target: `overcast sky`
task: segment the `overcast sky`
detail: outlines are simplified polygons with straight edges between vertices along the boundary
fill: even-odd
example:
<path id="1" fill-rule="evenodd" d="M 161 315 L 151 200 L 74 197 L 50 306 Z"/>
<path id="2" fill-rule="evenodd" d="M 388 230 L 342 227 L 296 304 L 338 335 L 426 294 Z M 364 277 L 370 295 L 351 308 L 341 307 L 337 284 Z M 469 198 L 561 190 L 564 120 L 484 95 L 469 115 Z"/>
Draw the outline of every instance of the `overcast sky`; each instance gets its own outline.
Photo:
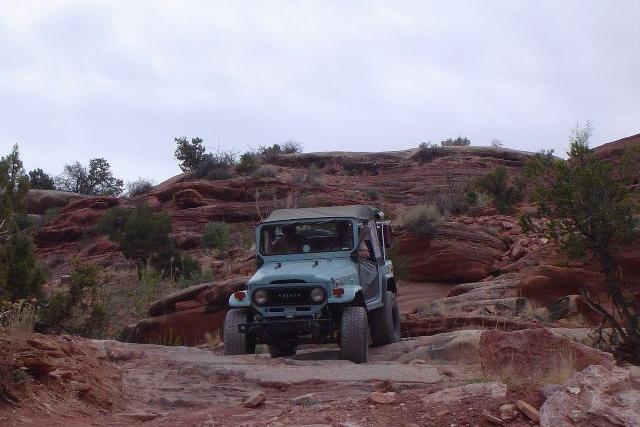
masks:
<path id="1" fill-rule="evenodd" d="M 551 147 L 564 154 L 570 129 L 578 122 L 593 120 L 595 145 L 640 132 L 640 0 L 564 1 L 296 1 L 0 1 L 0 155 L 8 152 L 12 143 L 19 143 L 26 169 L 39 167 L 57 175 L 65 163 L 106 156 L 117 175 L 129 180 L 144 176 L 159 182 L 179 172 L 173 157 L 175 136 L 201 136 L 212 150 L 218 148 L 240 150 L 290 139 L 301 141 L 306 151 L 380 151 L 411 148 L 423 141 L 437 142 L 449 136 L 467 135 L 474 145 L 488 145 L 493 137 L 501 140 L 505 146 L 533 151 Z"/>

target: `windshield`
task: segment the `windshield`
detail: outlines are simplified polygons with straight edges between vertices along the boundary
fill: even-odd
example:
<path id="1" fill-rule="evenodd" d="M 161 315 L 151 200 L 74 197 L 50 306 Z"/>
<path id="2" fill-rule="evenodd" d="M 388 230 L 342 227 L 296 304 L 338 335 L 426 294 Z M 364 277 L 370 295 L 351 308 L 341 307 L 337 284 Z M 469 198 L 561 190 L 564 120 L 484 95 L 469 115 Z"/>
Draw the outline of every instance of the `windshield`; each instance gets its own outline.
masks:
<path id="1" fill-rule="evenodd" d="M 261 228 L 260 237 L 260 248 L 261 254 L 266 256 L 277 255 L 311 253 L 349 250 L 353 249 L 353 234 L 352 223 L 347 220 L 332 220 L 326 221 L 265 225 Z"/>

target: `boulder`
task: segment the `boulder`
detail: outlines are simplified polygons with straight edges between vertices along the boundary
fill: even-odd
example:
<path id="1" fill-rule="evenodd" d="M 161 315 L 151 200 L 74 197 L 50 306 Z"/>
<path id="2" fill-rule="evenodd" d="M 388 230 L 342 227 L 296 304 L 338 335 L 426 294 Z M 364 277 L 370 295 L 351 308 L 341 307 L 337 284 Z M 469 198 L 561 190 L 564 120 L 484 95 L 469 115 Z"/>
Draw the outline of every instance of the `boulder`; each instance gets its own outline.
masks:
<path id="1" fill-rule="evenodd" d="M 592 364 L 598 364 L 611 368 L 615 365 L 612 355 L 573 341 L 546 328 L 536 328 L 517 331 L 507 332 L 492 330 L 485 331 L 481 336 L 479 346 L 480 361 L 482 368 L 486 375 L 513 376 L 535 382 L 546 379 L 553 380 L 564 375 L 570 375 L 572 371 L 581 370 Z"/>
<path id="2" fill-rule="evenodd" d="M 548 305 L 558 299 L 567 295 L 575 295 L 580 294 L 582 289 L 594 290 L 598 288 L 603 281 L 603 277 L 600 273 L 589 270 L 585 268 L 575 267 L 562 267 L 551 265 L 542 265 L 532 269 L 527 272 L 527 276 L 522 279 L 519 286 L 520 295 L 526 298 L 537 302 L 542 305 Z"/>
<path id="3" fill-rule="evenodd" d="M 197 308 L 183 310 L 143 320 L 125 329 L 122 339 L 127 342 L 146 343 L 165 345 L 180 345 L 193 346 L 205 343 L 207 334 L 215 334 L 223 328 L 227 308 L 201 306 Z"/>
<path id="4" fill-rule="evenodd" d="M 243 406 L 247 408 L 256 408 L 264 404 L 266 400 L 266 396 L 264 392 L 260 391 L 255 391 L 248 396 L 243 403 Z"/>
<path id="5" fill-rule="evenodd" d="M 616 367 L 610 369 L 599 365 L 593 365 L 586 368 L 564 383 L 562 387 L 544 402 L 540 410 L 540 427 L 565 427 L 636 426 L 640 425 L 640 373 L 637 367 L 624 368 Z"/>
<path id="6" fill-rule="evenodd" d="M 391 404 L 397 402 L 397 393 L 393 392 L 379 392 L 375 391 L 370 393 L 368 400 L 373 403 L 384 404 Z"/>
<path id="7" fill-rule="evenodd" d="M 463 330 L 435 335 L 418 337 L 404 340 L 381 347 L 374 347 L 370 349 L 369 355 L 371 360 L 378 361 L 394 361 L 402 363 L 424 363 L 436 361 L 475 363 L 479 361 L 478 347 L 482 330 Z"/>
<path id="8" fill-rule="evenodd" d="M 475 398 L 484 399 L 492 399 L 505 398 L 507 390 L 506 385 L 500 382 L 483 382 L 448 388 L 429 394 L 421 399 L 424 406 L 429 407 L 436 405 L 446 404 L 449 405 L 458 403 L 465 399 Z"/>
<path id="9" fill-rule="evenodd" d="M 528 403 L 522 400 L 517 400 L 516 403 L 517 408 L 530 420 L 533 422 L 539 422 L 539 411 Z"/>
<path id="10" fill-rule="evenodd" d="M 397 238 L 395 244 L 400 255 L 406 257 L 408 262 L 410 279 L 414 281 L 435 282 L 468 282 L 477 281 L 487 277 L 494 271 L 493 265 L 503 254 L 507 248 L 503 241 L 489 232 L 488 228 L 477 225 L 472 225 L 451 222 L 442 224 L 435 238 L 428 238 L 413 236 L 406 232 Z"/>

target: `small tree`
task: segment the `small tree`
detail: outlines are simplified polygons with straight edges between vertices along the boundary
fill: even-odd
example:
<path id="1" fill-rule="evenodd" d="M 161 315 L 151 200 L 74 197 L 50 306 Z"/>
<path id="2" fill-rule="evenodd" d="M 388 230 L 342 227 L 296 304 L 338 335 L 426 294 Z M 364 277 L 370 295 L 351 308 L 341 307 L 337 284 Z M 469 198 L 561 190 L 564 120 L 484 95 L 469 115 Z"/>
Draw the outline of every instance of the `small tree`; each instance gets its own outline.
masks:
<path id="1" fill-rule="evenodd" d="M 166 213 L 154 214 L 148 206 L 142 206 L 135 209 L 129 214 L 120 239 L 120 245 L 125 258 L 137 260 L 140 271 L 148 269 L 152 258 L 154 256 L 172 249 L 173 243 L 169 235 L 171 228 L 170 218 Z"/>
<path id="2" fill-rule="evenodd" d="M 179 166 L 183 172 L 192 171 L 196 169 L 204 159 L 206 149 L 203 143 L 203 139 L 198 137 L 192 138 L 190 142 L 186 137 L 174 138 L 177 145 L 174 156 L 179 162 Z"/>
<path id="3" fill-rule="evenodd" d="M 412 158 L 421 163 L 427 163 L 431 162 L 434 158 L 438 156 L 442 150 L 436 144 L 429 142 L 422 142 L 419 146 L 417 151 L 412 155 Z"/>
<path id="4" fill-rule="evenodd" d="M 231 237 L 233 230 L 229 224 L 222 222 L 208 222 L 205 226 L 202 238 L 203 245 L 210 250 L 216 249 L 223 253 L 231 244 Z"/>
<path id="5" fill-rule="evenodd" d="M 251 150 L 240 155 L 239 161 L 236 167 L 237 172 L 241 173 L 252 174 L 258 169 L 260 165 L 260 161 L 257 153 L 252 152 Z"/>
<path id="6" fill-rule="evenodd" d="M 470 139 L 466 137 L 459 136 L 456 138 L 448 138 L 442 141 L 441 142 L 441 146 L 445 147 L 448 146 L 470 146 Z"/>
<path id="7" fill-rule="evenodd" d="M 40 168 L 38 168 L 29 172 L 29 176 L 30 186 L 31 189 L 50 190 L 55 190 L 55 180 Z"/>
<path id="8" fill-rule="evenodd" d="M 610 164 L 595 157 L 588 145 L 592 132 L 590 122 L 583 128 L 576 127 L 572 134 L 568 161 L 563 161 L 555 158 L 548 153 L 540 153 L 525 169 L 533 188 L 532 198 L 537 202 L 541 214 L 552 219 L 547 228 L 548 233 L 560 242 L 563 249 L 573 256 L 591 254 L 599 264 L 605 279 L 605 291 L 613 309 L 607 309 L 597 295 L 592 295 L 585 289 L 581 293 L 589 305 L 603 316 L 603 322 L 598 329 L 598 338 L 602 340 L 605 326 L 613 329 L 615 339 L 619 342 L 619 352 L 622 357 L 634 363 L 640 363 L 640 307 L 630 283 L 621 276 L 615 257 L 616 247 L 625 245 L 637 237 L 637 223 L 633 214 L 638 212 L 638 204 L 628 184 L 628 177 L 618 174 Z M 523 222 L 531 226 L 530 221 Z"/>
<path id="9" fill-rule="evenodd" d="M 491 146 L 495 148 L 499 148 L 503 146 L 502 142 L 498 139 L 497 138 L 493 138 L 491 141 Z"/>
<path id="10" fill-rule="evenodd" d="M 58 187 L 62 190 L 80 194 L 102 196 L 117 196 L 123 192 L 124 186 L 123 180 L 114 177 L 109 163 L 105 158 L 94 158 L 89 161 L 88 168 L 77 162 L 70 165 L 65 165 L 63 172 L 57 179 Z"/>
<path id="11" fill-rule="evenodd" d="M 495 170 L 484 176 L 479 178 L 477 184 L 480 189 L 490 195 L 493 199 L 496 209 L 501 213 L 508 213 L 513 209 L 513 205 L 522 199 L 522 183 L 519 178 L 513 186 L 509 182 L 509 177 L 507 169 L 503 166 L 499 166 Z"/>
<path id="12" fill-rule="evenodd" d="M 22 218 L 25 211 L 25 197 L 29 187 L 29 177 L 25 174 L 19 154 L 18 146 L 14 145 L 10 154 L 0 159 L 0 297 L 3 294 L 12 299 L 38 297 L 41 292 L 41 286 L 45 280 L 44 270 L 37 264 L 33 251 L 33 244 L 29 235 L 19 227 L 16 220 Z"/>

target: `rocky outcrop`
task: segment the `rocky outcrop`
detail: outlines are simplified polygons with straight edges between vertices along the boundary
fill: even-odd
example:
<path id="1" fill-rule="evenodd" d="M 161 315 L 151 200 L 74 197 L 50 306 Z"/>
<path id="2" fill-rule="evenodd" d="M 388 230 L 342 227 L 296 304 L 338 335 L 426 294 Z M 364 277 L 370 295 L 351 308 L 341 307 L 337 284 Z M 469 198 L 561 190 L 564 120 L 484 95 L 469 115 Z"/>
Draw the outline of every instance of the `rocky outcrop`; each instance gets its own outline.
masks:
<path id="1" fill-rule="evenodd" d="M 561 388 L 545 401 L 540 410 L 540 427 L 565 427 L 636 426 L 640 425 L 640 368 L 633 366 L 626 368 L 615 367 L 610 369 L 597 365 L 593 365 L 586 368 L 569 380 L 564 383 Z"/>
<path id="2" fill-rule="evenodd" d="M 121 372 L 114 366 L 106 362 L 102 354 L 89 341 L 68 336 L 49 336 L 34 334 L 24 339 L 9 336 L 0 328 L 0 354 L 14 356 L 9 359 L 12 368 L 28 375 L 38 384 L 30 387 L 26 381 L 14 389 L 10 384 L 3 384 L 12 399 L 18 402 L 23 400 L 31 401 L 36 396 L 46 392 L 62 398 L 72 394 L 77 395 L 80 400 L 104 409 L 111 409 L 120 397 L 120 386 Z"/>
<path id="3" fill-rule="evenodd" d="M 122 337 L 126 342 L 149 343 L 172 345 L 178 344 L 185 345 L 195 345 L 205 342 L 208 334 L 215 335 L 220 333 L 227 310 L 227 300 L 232 293 L 245 288 L 247 279 L 244 275 L 219 282 L 198 284 L 168 295 L 153 303 L 148 310 L 150 318 L 144 319 L 126 328 Z"/>
<path id="4" fill-rule="evenodd" d="M 46 213 L 47 209 L 61 208 L 74 201 L 90 197 L 88 196 L 68 192 L 53 190 L 30 190 L 27 194 L 26 199 L 27 209 L 27 213 L 41 215 Z"/>
<path id="5" fill-rule="evenodd" d="M 483 371 L 488 375 L 506 375 L 535 382 L 547 378 L 552 378 L 563 374 L 557 370 L 581 370 L 592 364 L 598 364 L 612 369 L 615 363 L 612 355 L 575 342 L 546 328 L 535 328 L 517 331 L 507 332 L 496 330 L 490 330 L 483 333 L 480 339 L 479 350 Z"/>
<path id="6" fill-rule="evenodd" d="M 405 233 L 398 237 L 395 242 L 399 254 L 406 259 L 409 266 L 409 274 L 412 281 L 452 282 L 456 283 L 476 281 L 485 278 L 495 271 L 493 264 L 502 257 L 507 248 L 506 244 L 500 239 L 492 234 L 487 228 L 454 222 L 447 222 L 442 225 L 434 238 L 418 237 Z"/>

